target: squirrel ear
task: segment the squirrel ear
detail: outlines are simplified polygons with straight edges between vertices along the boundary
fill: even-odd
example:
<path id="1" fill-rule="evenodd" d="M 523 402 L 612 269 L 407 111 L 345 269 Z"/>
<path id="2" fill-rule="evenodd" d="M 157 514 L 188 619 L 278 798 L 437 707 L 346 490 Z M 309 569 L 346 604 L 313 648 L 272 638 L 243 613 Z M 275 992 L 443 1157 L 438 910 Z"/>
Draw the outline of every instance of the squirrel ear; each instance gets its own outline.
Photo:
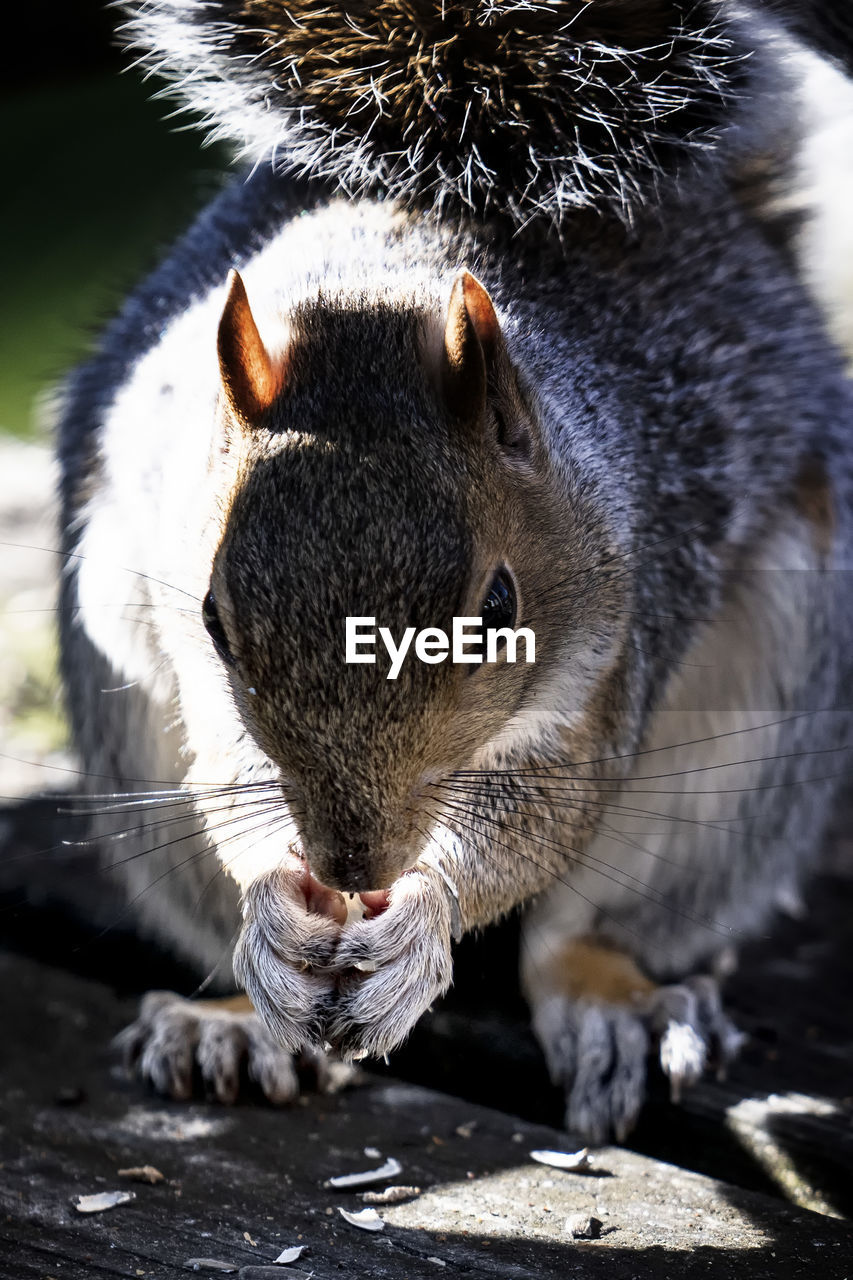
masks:
<path id="1" fill-rule="evenodd" d="M 468 270 L 462 270 L 456 278 L 452 289 L 445 326 L 442 366 L 442 385 L 448 406 L 455 415 L 469 421 L 479 418 L 485 407 L 488 368 L 501 337 L 500 327 L 490 296 L 482 284 Z"/>
<path id="2" fill-rule="evenodd" d="M 220 372 L 224 391 L 230 407 L 240 419 L 248 423 L 254 423 L 269 409 L 281 389 L 283 378 L 283 366 L 276 367 L 260 335 L 252 313 L 243 280 L 237 271 L 232 269 L 228 277 L 228 293 L 218 330 L 218 352 Z"/>

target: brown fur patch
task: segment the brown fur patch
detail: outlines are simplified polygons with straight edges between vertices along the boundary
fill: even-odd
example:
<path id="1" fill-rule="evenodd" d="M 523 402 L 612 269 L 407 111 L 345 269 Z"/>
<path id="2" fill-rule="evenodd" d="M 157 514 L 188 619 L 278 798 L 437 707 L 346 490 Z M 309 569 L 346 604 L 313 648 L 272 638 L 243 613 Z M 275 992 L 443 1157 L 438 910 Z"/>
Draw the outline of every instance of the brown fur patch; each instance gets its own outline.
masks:
<path id="1" fill-rule="evenodd" d="M 236 994 L 232 996 L 200 1001 L 193 1001 L 193 1008 L 199 1010 L 209 1010 L 217 1012 L 229 1012 L 250 1014 L 254 1012 L 254 1007 L 249 997 L 244 994 Z"/>
<path id="2" fill-rule="evenodd" d="M 551 953 L 547 962 L 538 966 L 537 976 L 541 994 L 562 994 L 573 1000 L 583 999 L 634 1008 L 655 990 L 655 984 L 642 973 L 631 958 L 624 953 L 595 941 L 581 938 L 569 940 Z"/>
<path id="3" fill-rule="evenodd" d="M 832 490 L 823 460 L 813 456 L 804 460 L 796 479 L 795 490 L 795 503 L 800 515 L 812 525 L 813 546 L 821 557 L 828 557 L 831 552 L 835 532 L 836 522 Z"/>

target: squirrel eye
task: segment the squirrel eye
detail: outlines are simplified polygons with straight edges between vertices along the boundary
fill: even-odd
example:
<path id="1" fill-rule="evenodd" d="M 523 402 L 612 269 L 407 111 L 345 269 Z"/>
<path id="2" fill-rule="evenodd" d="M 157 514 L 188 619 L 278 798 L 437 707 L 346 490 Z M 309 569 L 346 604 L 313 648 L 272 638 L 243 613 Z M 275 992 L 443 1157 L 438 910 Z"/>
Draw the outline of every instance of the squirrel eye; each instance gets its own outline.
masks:
<path id="1" fill-rule="evenodd" d="M 494 413 L 498 442 L 502 450 L 511 457 L 525 460 L 530 456 L 531 444 L 529 433 L 524 423 L 520 420 L 515 418 L 508 420 L 505 414 L 498 408 L 494 408 Z"/>
<path id="2" fill-rule="evenodd" d="M 507 570 L 501 569 L 495 573 L 481 607 L 481 617 L 484 630 L 513 627 L 516 615 L 516 596 L 513 581 Z"/>
<path id="3" fill-rule="evenodd" d="M 236 663 L 219 615 L 213 591 L 209 590 L 202 603 L 202 620 L 219 657 L 226 665 L 232 666 Z"/>

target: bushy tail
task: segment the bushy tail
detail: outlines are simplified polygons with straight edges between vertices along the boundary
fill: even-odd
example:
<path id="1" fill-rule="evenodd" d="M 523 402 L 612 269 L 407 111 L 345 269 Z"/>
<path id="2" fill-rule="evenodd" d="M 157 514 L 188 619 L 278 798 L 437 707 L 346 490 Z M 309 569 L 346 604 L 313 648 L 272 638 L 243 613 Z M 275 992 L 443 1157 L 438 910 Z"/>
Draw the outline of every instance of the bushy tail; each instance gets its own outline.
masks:
<path id="1" fill-rule="evenodd" d="M 233 139 L 253 158 L 269 155 L 286 168 L 330 179 L 350 193 L 379 189 L 415 207 L 507 213 L 518 225 L 540 217 L 559 224 L 565 212 L 585 207 L 614 207 L 626 217 L 690 156 L 712 154 L 749 90 L 750 48 L 725 0 L 400 0 L 346 0 L 343 6 L 312 0 L 126 0 L 126 38 L 148 67 L 173 79 L 190 105 L 202 112 L 215 135 Z M 814 8 L 848 5 L 852 0 L 803 0 Z M 757 0 L 768 9 L 788 0 Z"/>

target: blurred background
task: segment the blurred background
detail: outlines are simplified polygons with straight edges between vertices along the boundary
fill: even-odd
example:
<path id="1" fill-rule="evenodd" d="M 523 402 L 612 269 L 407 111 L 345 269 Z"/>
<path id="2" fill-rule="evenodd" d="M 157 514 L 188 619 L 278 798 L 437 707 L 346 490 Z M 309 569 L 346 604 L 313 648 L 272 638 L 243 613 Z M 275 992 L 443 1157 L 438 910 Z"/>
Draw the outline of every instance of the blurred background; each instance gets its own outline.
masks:
<path id="1" fill-rule="evenodd" d="M 0 428 L 4 433 L 32 439 L 43 427 L 39 410 L 40 398 L 85 350 L 92 334 L 125 292 L 219 185 L 227 157 L 221 149 L 207 147 L 187 115 L 166 120 L 174 104 L 150 101 L 162 85 L 129 69 L 132 58 L 117 51 L 114 32 L 120 16 L 100 0 L 45 0 L 37 6 L 21 6 L 17 39 L 5 39 L 0 57 L 2 93 L 0 127 L 6 150 L 1 247 L 3 270 L 2 309 L 0 313 Z"/>
<path id="2" fill-rule="evenodd" d="M 55 653 L 51 612 L 57 559 L 47 549 L 56 546 L 51 508 L 53 477 L 49 454 L 51 393 L 67 370 L 85 354 L 101 326 L 134 283 L 154 265 L 164 249 L 222 184 L 228 160 L 224 148 L 205 146 L 203 135 L 185 113 L 174 117 L 172 102 L 151 100 L 163 85 L 132 70 L 130 57 L 118 51 L 115 31 L 121 15 L 98 0 L 43 0 L 38 6 L 18 5 L 14 38 L 8 30 L 0 49 L 0 135 L 5 140 L 4 192 L 0 206 L 0 570 L 0 752 L 0 794 L 16 796 L 62 780 L 61 773 L 47 774 L 43 764 L 63 764 L 64 729 L 54 673 Z"/>

